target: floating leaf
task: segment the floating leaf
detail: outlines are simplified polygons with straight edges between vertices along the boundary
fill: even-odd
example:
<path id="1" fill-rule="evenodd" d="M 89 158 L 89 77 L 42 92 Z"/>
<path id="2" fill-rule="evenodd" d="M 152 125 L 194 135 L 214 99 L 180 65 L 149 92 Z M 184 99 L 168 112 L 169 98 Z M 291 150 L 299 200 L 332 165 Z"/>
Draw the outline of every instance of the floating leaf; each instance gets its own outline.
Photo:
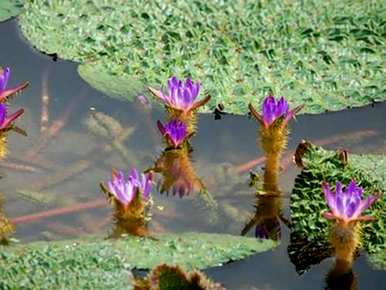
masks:
<path id="1" fill-rule="evenodd" d="M 269 90 L 278 95 L 285 95 L 291 106 L 306 104 L 301 113 L 316 113 L 358 106 L 386 99 L 384 92 L 385 80 L 383 72 L 385 39 L 384 34 L 384 2 L 378 0 L 365 2 L 345 0 L 339 1 L 328 0 L 292 1 L 204 1 L 174 1 L 172 6 L 161 0 L 145 1 L 139 0 L 114 0 L 107 2 L 103 0 L 82 0 L 76 1 L 42 0 L 38 1 L 26 1 L 26 8 L 19 18 L 21 29 L 26 38 L 39 50 L 49 53 L 56 53 L 59 57 L 83 63 L 98 62 L 98 70 L 80 67 L 81 76 L 92 85 L 109 95 L 117 95 L 130 98 L 131 86 L 121 81 L 136 79 L 146 85 L 164 85 L 171 75 L 176 75 L 180 78 L 189 76 L 202 82 L 203 91 L 212 95 L 210 103 L 202 108 L 200 112 L 211 112 L 218 104 L 222 104 L 227 112 L 246 115 L 248 103 L 252 102 L 259 105 Z"/>
<path id="2" fill-rule="evenodd" d="M 21 0 L 1 0 L 0 3 L 0 22 L 2 22 L 7 20 L 13 17 L 18 15 L 21 11 L 23 6 L 23 1 Z"/>
<path id="3" fill-rule="evenodd" d="M 158 236 L 154 239 L 149 238 L 129 237 L 117 240 L 97 240 L 93 239 L 81 240 L 31 243 L 26 245 L 7 247 L 0 247 L 0 289 L 24 288 L 32 288 L 37 285 L 44 285 L 48 289 L 59 287 L 69 289 L 81 288 L 98 289 L 125 289 L 128 285 L 129 270 L 133 268 L 146 269 L 152 268 L 159 264 L 164 263 L 179 265 L 187 270 L 198 269 L 220 265 L 227 262 L 242 259 L 252 254 L 269 250 L 276 246 L 275 242 L 268 240 L 260 240 L 223 234 L 187 233 L 183 234 L 167 234 Z"/>
<path id="4" fill-rule="evenodd" d="M 110 72 L 106 71 L 106 67 L 100 64 L 96 63 L 86 63 L 88 64 L 83 64 L 78 67 L 78 71 L 81 77 L 88 83 L 93 87 L 107 95 L 111 97 L 116 98 L 123 100 L 132 100 L 144 91 L 144 84 L 132 77 L 129 77 L 123 74 L 121 75 L 114 75 Z"/>

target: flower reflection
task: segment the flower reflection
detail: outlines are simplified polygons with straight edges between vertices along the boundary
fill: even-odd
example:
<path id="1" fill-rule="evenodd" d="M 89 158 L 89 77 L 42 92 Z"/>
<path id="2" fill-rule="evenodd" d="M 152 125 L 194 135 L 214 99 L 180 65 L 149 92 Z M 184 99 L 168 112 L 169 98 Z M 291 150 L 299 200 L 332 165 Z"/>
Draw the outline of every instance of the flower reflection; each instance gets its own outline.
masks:
<path id="1" fill-rule="evenodd" d="M 264 193 L 263 194 L 259 193 L 257 195 L 257 199 L 255 207 L 255 213 L 247 223 L 244 227 L 241 232 L 242 235 L 246 235 L 255 225 L 255 238 L 266 239 L 279 240 L 281 237 L 281 226 L 280 221 L 287 222 L 282 215 L 283 201 L 283 197 L 281 192 L 278 189 L 276 192 Z"/>
<path id="2" fill-rule="evenodd" d="M 196 111 L 199 107 L 203 106 L 210 100 L 210 96 L 209 96 L 197 101 L 200 91 L 200 82 L 194 82 L 188 78 L 185 82 L 173 76 L 169 79 L 167 84 L 168 88 L 167 93 L 165 93 L 161 90 L 150 88 L 151 93 L 164 103 L 167 112 L 169 116 L 169 121 L 174 119 L 179 120 L 184 123 L 187 127 L 189 134 L 195 131 L 196 121 Z"/>
<path id="3" fill-rule="evenodd" d="M 188 137 L 187 132 L 187 126 L 182 122 L 178 120 L 171 120 L 171 121 L 164 125 L 159 121 L 157 123 L 159 130 L 164 137 L 165 137 L 167 144 L 175 148 L 179 147 Z"/>
<path id="4" fill-rule="evenodd" d="M 197 175 L 191 161 L 192 148 L 187 144 L 181 148 L 173 149 L 175 148 L 167 148 L 162 152 L 160 156 L 156 161 L 153 167 L 147 170 L 153 172 L 161 174 L 160 192 L 175 195 L 182 197 L 192 192 L 203 192 L 205 188 L 202 181 Z"/>
<path id="5" fill-rule="evenodd" d="M 344 260 L 337 259 L 334 264 L 332 268 L 329 272 L 326 277 L 326 285 L 325 290 L 354 290 L 358 289 L 357 277 L 356 276 L 352 269 L 352 264 Z"/>
<path id="6" fill-rule="evenodd" d="M 0 195 L 0 245 L 3 244 L 8 244 L 9 242 L 9 236 L 12 235 L 15 231 L 15 227 L 12 223 L 7 217 L 3 211 L 3 198 L 1 194 Z"/>
<path id="7" fill-rule="evenodd" d="M 100 185 L 102 190 L 107 196 L 115 208 L 114 216 L 115 218 L 115 227 L 113 236 L 117 237 L 124 233 L 128 233 L 136 235 L 145 235 L 147 231 L 146 228 L 147 220 L 149 219 L 148 212 L 152 202 L 151 199 L 150 194 L 152 187 L 152 178 L 151 174 L 145 174 L 139 173 L 136 169 L 132 169 L 129 174 L 125 175 L 125 173 L 121 171 L 117 171 L 113 170 L 112 175 L 112 179 L 107 182 L 106 185 L 102 183 Z"/>

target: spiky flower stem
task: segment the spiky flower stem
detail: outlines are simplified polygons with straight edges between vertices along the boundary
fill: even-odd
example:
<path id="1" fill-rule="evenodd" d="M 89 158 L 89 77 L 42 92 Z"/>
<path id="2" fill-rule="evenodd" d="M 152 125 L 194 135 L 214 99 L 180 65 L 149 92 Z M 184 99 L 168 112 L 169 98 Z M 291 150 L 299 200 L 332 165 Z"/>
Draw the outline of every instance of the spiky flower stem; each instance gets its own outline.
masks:
<path id="1" fill-rule="evenodd" d="M 336 260 L 340 260 L 345 261 L 350 264 L 353 262 L 354 256 L 356 250 L 360 245 L 360 239 L 361 227 L 360 223 L 355 221 L 347 223 L 337 220 L 332 227 L 330 235 L 330 240 L 335 252 L 335 256 Z"/>
<path id="2" fill-rule="evenodd" d="M 275 192 L 279 191 L 277 186 L 278 182 L 278 177 L 280 164 L 280 160 L 283 150 L 287 147 L 288 133 L 288 129 L 280 124 L 279 125 L 273 124 L 267 128 L 263 127 L 260 130 L 260 140 L 261 144 L 266 156 L 266 159 L 264 175 L 264 190 L 270 192 Z"/>
<path id="3" fill-rule="evenodd" d="M 5 133 L 1 132 L 0 133 L 0 161 L 4 159 L 6 156 L 8 151 L 7 148 L 7 137 Z"/>

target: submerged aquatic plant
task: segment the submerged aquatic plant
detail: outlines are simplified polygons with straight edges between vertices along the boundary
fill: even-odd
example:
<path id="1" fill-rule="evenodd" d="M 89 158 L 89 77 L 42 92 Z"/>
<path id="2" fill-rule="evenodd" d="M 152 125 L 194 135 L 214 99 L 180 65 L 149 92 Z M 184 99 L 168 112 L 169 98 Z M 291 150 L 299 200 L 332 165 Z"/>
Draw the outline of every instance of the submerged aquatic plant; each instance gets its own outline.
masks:
<path id="1" fill-rule="evenodd" d="M 164 126 L 159 120 L 157 123 L 158 128 L 161 133 L 165 138 L 167 143 L 171 146 L 175 148 L 179 147 L 187 138 L 188 137 L 186 125 L 182 122 L 178 120 L 171 120 L 171 121 L 167 123 Z"/>
<path id="2" fill-rule="evenodd" d="M 163 102 L 169 115 L 169 120 L 177 119 L 183 122 L 187 125 L 188 129 L 188 133 L 192 133 L 194 131 L 196 122 L 195 111 L 200 107 L 206 104 L 210 100 L 210 96 L 207 96 L 203 99 L 196 101 L 199 95 L 200 91 L 200 82 L 194 82 L 188 78 L 184 81 L 180 80 L 174 76 L 169 79 L 167 84 L 168 88 L 167 93 L 165 93 L 161 90 L 157 90 L 149 87 L 149 89 L 153 95 Z"/>
<path id="3" fill-rule="evenodd" d="M 343 260 L 351 263 L 353 259 L 354 253 L 361 243 L 360 238 L 361 227 L 359 221 L 368 221 L 374 219 L 370 216 L 361 215 L 362 213 L 372 205 L 379 197 L 379 195 L 369 195 L 366 199 L 362 199 L 363 192 L 363 188 L 359 187 L 353 179 L 344 189 L 341 183 L 337 182 L 335 187 L 335 191 L 331 190 L 329 186 L 326 182 L 321 183 L 325 199 L 330 211 L 323 214 L 327 219 L 334 220 L 335 222 L 331 229 L 330 235 L 331 243 L 335 251 L 335 256 L 337 260 Z"/>
<path id="4" fill-rule="evenodd" d="M 27 87 L 29 83 L 28 82 L 24 82 L 20 84 L 15 87 L 8 89 L 7 90 L 7 86 L 11 73 L 11 71 L 9 67 L 7 67 L 3 69 L 0 66 L 0 102 L 6 102 L 9 98 L 22 90 Z"/>
<path id="5" fill-rule="evenodd" d="M 107 182 L 106 185 L 102 183 L 100 185 L 102 190 L 109 198 L 115 206 L 116 210 L 115 217 L 119 219 L 133 220 L 137 219 L 141 220 L 145 218 L 145 208 L 149 205 L 152 186 L 152 176 L 149 174 L 145 174 L 139 173 L 136 169 L 132 169 L 128 175 L 126 175 L 121 171 L 112 170 L 112 179 Z"/>
<path id="6" fill-rule="evenodd" d="M 145 171 L 158 173 L 162 176 L 160 192 L 163 193 L 165 192 L 182 197 L 192 192 L 201 192 L 206 191 L 202 181 L 198 176 L 192 164 L 191 155 L 192 150 L 188 145 L 183 147 L 174 149 L 175 148 L 170 149 L 166 148 L 155 162 L 152 168 Z"/>

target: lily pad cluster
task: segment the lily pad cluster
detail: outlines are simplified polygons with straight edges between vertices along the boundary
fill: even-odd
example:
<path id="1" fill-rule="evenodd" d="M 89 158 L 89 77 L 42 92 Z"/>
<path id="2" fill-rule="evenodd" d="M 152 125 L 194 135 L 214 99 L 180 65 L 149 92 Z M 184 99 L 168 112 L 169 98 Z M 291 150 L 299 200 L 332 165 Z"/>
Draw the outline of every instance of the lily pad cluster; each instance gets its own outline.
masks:
<path id="1" fill-rule="evenodd" d="M 328 211 L 323 195 L 320 182 L 325 181 L 331 184 L 335 184 L 337 180 L 347 185 L 353 179 L 365 190 L 364 197 L 370 194 L 386 192 L 386 156 L 380 155 L 349 155 L 348 162 L 341 158 L 342 155 L 334 151 L 329 151 L 317 146 L 312 145 L 304 154 L 301 161 L 304 167 L 300 174 L 296 177 L 294 188 L 291 195 L 291 204 L 290 206 L 292 222 L 291 235 L 303 237 L 313 244 L 321 247 L 326 246 L 329 226 L 328 221 L 323 217 L 321 213 Z M 386 197 L 384 193 L 371 208 L 370 214 L 376 219 L 373 222 L 363 223 L 363 246 L 366 251 L 372 255 L 379 256 L 379 254 L 386 251 Z"/>
<path id="2" fill-rule="evenodd" d="M 64 288 L 69 289 L 127 289 L 130 285 L 130 270 L 134 268 L 141 269 L 150 269 L 162 263 L 177 264 L 187 270 L 201 269 L 244 258 L 252 254 L 268 250 L 274 247 L 276 243 L 272 241 L 218 234 L 192 233 L 183 234 L 167 234 L 151 238 L 143 238 L 131 236 L 117 240 L 86 239 L 80 240 L 49 242 L 51 243 L 40 242 L 10 247 L 0 247 L 0 289 L 33 288 L 43 285 L 48 289 Z"/>
<path id="3" fill-rule="evenodd" d="M 106 93 L 128 99 L 137 91 L 148 85 L 155 86 L 162 84 L 172 75 L 182 77 L 189 76 L 195 80 L 201 80 L 203 89 L 212 96 L 211 102 L 200 110 L 205 113 L 221 103 L 229 113 L 246 114 L 248 102 L 260 103 L 269 90 L 286 96 L 291 104 L 305 104 L 304 113 L 318 113 L 327 110 L 338 110 L 351 106 L 358 106 L 385 99 L 385 80 L 383 75 L 385 38 L 384 25 L 385 4 L 382 0 L 360 1 L 281 1 L 277 0 L 271 1 L 190 1 L 92 0 L 69 1 L 55 0 L 26 1 L 25 9 L 19 20 L 23 34 L 38 49 L 47 53 L 55 53 L 60 57 L 81 63 L 80 70 L 81 76 L 92 85 Z"/>
<path id="4" fill-rule="evenodd" d="M 13 17 L 18 15 L 21 11 L 23 7 L 23 1 L 21 0 L 1 0 L 0 3 L 0 22 L 2 22 L 8 20 Z"/>

